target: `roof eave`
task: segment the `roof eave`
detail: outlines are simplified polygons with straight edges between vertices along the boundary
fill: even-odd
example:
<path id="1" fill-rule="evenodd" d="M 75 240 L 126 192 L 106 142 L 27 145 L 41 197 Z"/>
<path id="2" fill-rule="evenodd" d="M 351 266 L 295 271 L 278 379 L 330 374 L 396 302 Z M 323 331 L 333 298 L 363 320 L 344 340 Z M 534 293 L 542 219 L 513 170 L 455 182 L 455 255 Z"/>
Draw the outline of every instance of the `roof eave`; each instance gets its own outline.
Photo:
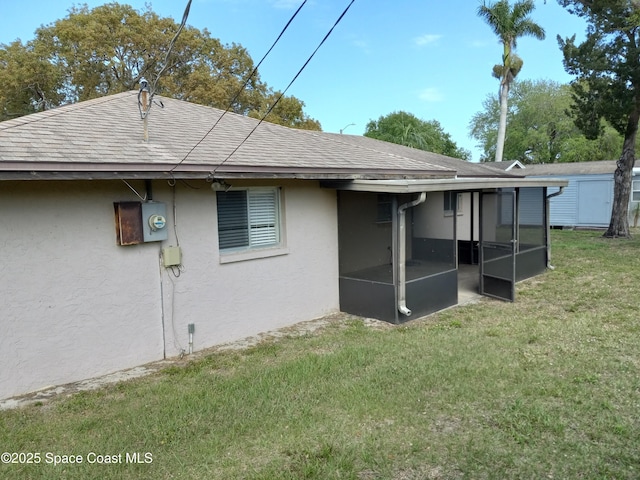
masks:
<path id="1" fill-rule="evenodd" d="M 323 182 L 322 186 L 326 188 L 332 188 L 340 190 L 385 193 L 414 193 L 440 191 L 456 191 L 483 190 L 501 188 L 540 187 L 562 187 L 568 185 L 568 181 L 561 179 L 548 179 L 512 178 L 483 178 L 459 177 L 452 179 L 412 180 L 357 180 L 337 182 Z"/>
<path id="2" fill-rule="evenodd" d="M 391 169 L 373 169 L 368 171 L 346 168 L 342 169 L 328 168 L 293 167 L 269 167 L 193 164 L 136 164 L 104 163 L 67 164 L 54 162 L 33 164 L 25 162 L 0 163 L 0 180 L 97 180 L 120 179 L 209 179 L 213 178 L 228 179 L 238 178 L 249 179 L 279 179 L 352 180 L 445 179 L 455 177 L 455 170 L 413 170 Z"/>

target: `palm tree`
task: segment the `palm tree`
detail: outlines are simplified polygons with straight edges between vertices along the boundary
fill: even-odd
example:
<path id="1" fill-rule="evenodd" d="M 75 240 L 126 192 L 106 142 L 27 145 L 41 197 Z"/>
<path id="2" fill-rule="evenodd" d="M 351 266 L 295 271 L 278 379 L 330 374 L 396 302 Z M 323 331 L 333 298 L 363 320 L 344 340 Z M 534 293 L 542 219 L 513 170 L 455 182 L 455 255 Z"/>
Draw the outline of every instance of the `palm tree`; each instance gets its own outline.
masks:
<path id="1" fill-rule="evenodd" d="M 540 40 L 545 38 L 545 30 L 529 18 L 529 14 L 535 9 L 534 0 L 519 0 L 511 7 L 508 0 L 500 0 L 493 4 L 484 4 L 479 7 L 477 13 L 491 27 L 502 43 L 503 47 L 502 64 L 495 65 L 493 69 L 493 75 L 500 80 L 500 117 L 495 162 L 502 161 L 506 133 L 507 105 L 510 87 L 523 65 L 523 60 L 514 53 L 517 43 L 517 39 L 524 36 L 532 36 Z"/>

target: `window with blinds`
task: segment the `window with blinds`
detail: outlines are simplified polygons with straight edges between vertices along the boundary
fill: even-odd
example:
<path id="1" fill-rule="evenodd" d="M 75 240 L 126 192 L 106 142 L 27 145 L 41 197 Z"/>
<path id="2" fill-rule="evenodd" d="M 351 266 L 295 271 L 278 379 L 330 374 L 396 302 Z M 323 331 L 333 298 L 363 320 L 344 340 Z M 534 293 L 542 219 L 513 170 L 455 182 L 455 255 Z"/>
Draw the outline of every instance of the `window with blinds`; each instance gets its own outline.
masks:
<path id="1" fill-rule="evenodd" d="M 259 188 L 243 190 L 234 190 L 226 192 L 217 191 L 218 225 L 220 251 L 237 250 L 268 247 L 278 245 L 280 241 L 279 189 L 275 188 Z"/>

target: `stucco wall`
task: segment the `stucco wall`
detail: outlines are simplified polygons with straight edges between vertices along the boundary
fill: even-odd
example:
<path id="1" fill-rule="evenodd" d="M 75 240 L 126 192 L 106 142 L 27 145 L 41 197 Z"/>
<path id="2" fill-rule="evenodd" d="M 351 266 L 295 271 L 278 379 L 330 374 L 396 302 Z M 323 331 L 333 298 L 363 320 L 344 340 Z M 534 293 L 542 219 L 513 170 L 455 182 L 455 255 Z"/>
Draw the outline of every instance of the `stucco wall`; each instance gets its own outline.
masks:
<path id="1" fill-rule="evenodd" d="M 153 199 L 167 204 L 169 240 L 125 247 L 116 245 L 113 201 L 139 200 L 123 182 L 3 182 L 0 186 L 0 241 L 5 257 L 0 284 L 2 307 L 0 345 L 0 399 L 53 385 L 75 381 L 168 357 L 188 348 L 188 323 L 195 324 L 194 346 L 196 350 L 296 322 L 311 319 L 338 309 L 338 272 L 336 194 L 308 181 L 283 184 L 287 254 L 221 265 L 217 247 L 217 224 L 215 195 L 206 183 L 191 182 L 191 187 L 178 181 L 175 191 L 164 182 L 153 182 Z M 179 243 L 183 253 L 183 269 L 170 271 L 161 267 L 161 247 Z M 143 182 L 130 182 L 142 195 L 144 188 Z"/>
<path id="2" fill-rule="evenodd" d="M 135 247 L 116 247 L 113 201 L 131 199 L 131 191 L 123 184 L 60 182 L 48 184 L 37 182 L 3 182 L 0 186 L 0 244 L 5 255 L 0 280 L 0 296 L 2 303 L 0 346 L 0 398 L 106 373 L 161 358 L 163 349 L 160 316 L 157 248 L 153 244 Z"/>
<path id="3" fill-rule="evenodd" d="M 428 192 L 426 202 L 415 207 L 414 212 L 414 233 L 416 237 L 423 238 L 453 239 L 453 222 L 452 215 L 445 215 L 443 208 L 444 203 L 443 192 Z"/>
<path id="4" fill-rule="evenodd" d="M 453 239 L 453 223 L 451 214 L 446 215 L 444 212 L 444 192 L 428 192 L 426 202 L 415 207 L 414 218 L 414 222 L 415 236 L 422 238 Z M 474 235 L 474 240 L 478 240 L 479 222 L 478 193 L 464 192 L 461 196 L 462 207 L 456 215 L 457 227 L 457 240 L 471 240 L 471 216 L 472 201 L 471 196 L 474 196 L 473 204 L 474 212 L 473 218 L 475 223 L 473 229 Z"/>
<path id="5" fill-rule="evenodd" d="M 167 354 L 171 356 L 188 347 L 188 323 L 194 323 L 194 349 L 199 349 L 321 316 L 339 309 L 338 286 L 337 208 L 335 191 L 320 189 L 315 182 L 292 182 L 278 183 L 233 181 L 233 186 L 254 186 L 277 185 L 282 187 L 283 223 L 286 250 L 280 255 L 222 264 L 218 248 L 217 223 L 215 195 L 206 184 L 202 191 L 179 187 L 176 196 L 178 235 L 183 255 L 184 270 L 177 279 L 169 270 L 163 273 L 166 342 Z"/>

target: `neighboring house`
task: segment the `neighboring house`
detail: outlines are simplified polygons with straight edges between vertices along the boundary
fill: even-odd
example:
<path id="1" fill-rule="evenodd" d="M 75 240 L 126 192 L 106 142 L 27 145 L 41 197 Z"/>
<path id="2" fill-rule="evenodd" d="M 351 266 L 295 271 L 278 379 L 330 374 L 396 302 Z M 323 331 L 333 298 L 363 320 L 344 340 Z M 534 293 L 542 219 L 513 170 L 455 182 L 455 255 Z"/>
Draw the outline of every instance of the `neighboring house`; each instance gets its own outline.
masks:
<path id="1" fill-rule="evenodd" d="M 524 164 L 517 160 L 513 161 L 490 162 L 486 162 L 486 165 L 496 168 L 500 170 L 515 173 L 519 170 L 525 168 Z"/>
<path id="2" fill-rule="evenodd" d="M 0 290 L 2 301 L 0 348 L 0 399 L 91 377 L 220 344 L 341 310 L 399 323 L 458 303 L 458 265 L 475 263 L 480 293 L 513 300 L 515 281 L 544 271 L 548 256 L 548 232 L 545 224 L 547 187 L 567 184 L 557 180 L 526 179 L 480 165 L 362 137 L 290 129 L 229 113 L 220 120 L 223 111 L 157 96 L 146 123 L 141 121 L 135 92 L 125 92 L 0 123 L 0 243 L 5 254 Z"/>
<path id="3" fill-rule="evenodd" d="M 614 189 L 614 174 L 616 167 L 616 161 L 594 161 L 586 162 L 520 165 L 509 171 L 516 171 L 529 177 L 556 179 L 568 179 L 568 185 L 561 195 L 551 198 L 550 221 L 551 226 L 562 227 L 606 228 L 610 224 Z M 634 168 L 634 175 L 638 180 L 633 179 L 633 188 L 629 208 L 629 218 L 632 226 L 634 222 L 634 212 L 640 203 L 640 169 Z M 551 189 L 550 194 L 555 190 Z"/>

